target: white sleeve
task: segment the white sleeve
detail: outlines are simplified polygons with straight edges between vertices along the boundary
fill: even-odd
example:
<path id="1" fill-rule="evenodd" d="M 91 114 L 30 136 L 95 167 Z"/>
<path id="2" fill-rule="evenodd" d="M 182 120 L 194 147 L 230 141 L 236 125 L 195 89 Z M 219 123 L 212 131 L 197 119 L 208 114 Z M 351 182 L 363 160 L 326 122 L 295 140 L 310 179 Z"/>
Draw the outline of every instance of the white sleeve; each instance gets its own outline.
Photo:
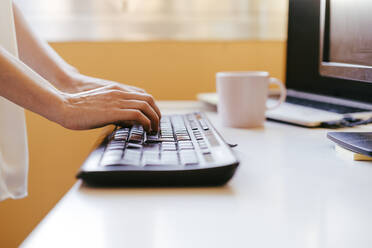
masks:
<path id="1" fill-rule="evenodd" d="M 22 108 L 14 104 L 2 97 L 0 97 L 0 201 L 9 198 L 21 198 L 27 196 L 28 153 L 27 140 L 24 111 Z M 15 59 L 18 57 L 17 46 L 11 0 L 0 0 L 0 46 L 6 49 Z"/>
<path id="2" fill-rule="evenodd" d="M 27 196 L 27 185 L 28 163 L 27 136 L 26 132 L 24 110 L 16 105 L 1 97 L 0 98 L 0 201 L 9 198 L 17 199 Z"/>

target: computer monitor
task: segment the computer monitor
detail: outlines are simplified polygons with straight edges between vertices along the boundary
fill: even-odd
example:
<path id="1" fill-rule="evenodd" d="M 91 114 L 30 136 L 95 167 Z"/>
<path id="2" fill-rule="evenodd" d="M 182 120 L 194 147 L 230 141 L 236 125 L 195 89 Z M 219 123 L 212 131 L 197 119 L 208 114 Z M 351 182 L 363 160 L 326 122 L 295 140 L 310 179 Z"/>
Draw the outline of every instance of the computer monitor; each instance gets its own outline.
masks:
<path id="1" fill-rule="evenodd" d="M 336 0 L 321 0 L 320 33 L 320 74 L 323 76 L 362 81 L 372 83 L 372 34 L 371 30 L 372 18 L 370 11 L 372 8 L 372 0 L 366 0 L 342 1 Z"/>
<path id="2" fill-rule="evenodd" d="M 372 57 L 372 29 L 368 26 L 372 21 L 372 16 L 369 12 L 372 6 L 372 0 L 357 0 L 353 1 L 343 0 L 289 0 L 289 9 L 287 55 L 287 63 L 286 86 L 291 90 L 327 96 L 365 103 L 372 104 L 372 79 L 371 75 Z"/>

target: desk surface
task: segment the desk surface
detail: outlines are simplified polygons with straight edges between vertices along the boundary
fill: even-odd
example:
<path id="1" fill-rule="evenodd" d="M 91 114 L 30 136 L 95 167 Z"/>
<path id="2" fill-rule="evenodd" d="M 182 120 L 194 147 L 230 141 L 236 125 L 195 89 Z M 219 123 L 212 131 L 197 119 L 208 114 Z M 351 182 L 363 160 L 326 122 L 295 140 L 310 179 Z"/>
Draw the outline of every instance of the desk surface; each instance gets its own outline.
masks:
<path id="1" fill-rule="evenodd" d="M 351 161 L 340 156 L 334 152 L 333 144 L 326 139 L 326 129 L 308 129 L 267 121 L 264 128 L 250 130 L 222 128 L 215 112 L 208 112 L 209 117 L 227 141 L 240 144 L 235 150 L 241 161 L 240 167 L 232 180 L 225 187 L 199 188 L 91 188 L 78 181 L 73 187 L 23 243 L 23 247 L 155 247 L 163 248 L 184 247 L 310 247 L 359 247 L 372 247 L 372 163 Z M 163 111 L 193 111 L 200 106 L 195 103 L 163 103 L 161 104 Z M 371 125 L 352 130 L 371 130 Z"/>

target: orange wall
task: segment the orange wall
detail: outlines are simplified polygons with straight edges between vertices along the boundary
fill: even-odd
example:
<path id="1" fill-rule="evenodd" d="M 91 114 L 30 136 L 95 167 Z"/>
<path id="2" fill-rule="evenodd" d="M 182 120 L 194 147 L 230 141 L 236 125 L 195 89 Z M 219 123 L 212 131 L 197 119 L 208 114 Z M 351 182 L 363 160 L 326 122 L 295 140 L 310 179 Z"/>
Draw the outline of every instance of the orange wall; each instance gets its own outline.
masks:
<path id="1" fill-rule="evenodd" d="M 274 76 L 284 79 L 285 54 L 285 42 L 255 41 L 225 42 L 184 42 L 161 41 L 157 42 L 140 42 L 72 43 L 57 43 L 52 46 L 63 55 L 67 61 L 78 67 L 82 72 L 126 83 L 130 83 L 144 88 L 158 99 L 194 99 L 197 92 L 215 91 L 215 72 L 225 70 L 267 70 Z"/>
<path id="2" fill-rule="evenodd" d="M 285 42 L 260 42 L 252 41 L 230 42 L 180 42 L 166 41 L 164 42 L 151 42 L 57 43 L 51 44 L 67 61 L 79 68 L 81 72 L 123 82 L 131 82 L 146 89 L 158 99 L 194 99 L 196 92 L 214 91 L 214 75 L 216 71 L 227 70 L 267 70 L 277 77 L 284 79 L 285 51 Z M 75 182 L 74 176 L 101 130 L 81 131 L 73 131 L 67 130 L 32 113 L 26 112 L 28 130 L 30 154 L 29 196 L 21 200 L 10 200 L 0 203 L 0 247 L 17 247 L 25 238 Z"/>

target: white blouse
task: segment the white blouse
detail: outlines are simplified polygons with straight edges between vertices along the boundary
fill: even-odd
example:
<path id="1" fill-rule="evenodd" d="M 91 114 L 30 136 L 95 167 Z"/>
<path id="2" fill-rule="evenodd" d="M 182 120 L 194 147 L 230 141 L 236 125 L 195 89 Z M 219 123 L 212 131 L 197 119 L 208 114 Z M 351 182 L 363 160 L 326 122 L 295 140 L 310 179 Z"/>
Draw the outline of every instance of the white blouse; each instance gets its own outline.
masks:
<path id="1" fill-rule="evenodd" d="M 17 199 L 27 196 L 28 155 L 27 142 L 27 136 L 25 122 L 24 110 L 20 107 L 10 102 L 4 98 L 0 96 L 0 201 L 9 198 Z M 14 20 L 11 0 L 0 0 L 0 46 L 16 57 L 18 57 Z"/>

